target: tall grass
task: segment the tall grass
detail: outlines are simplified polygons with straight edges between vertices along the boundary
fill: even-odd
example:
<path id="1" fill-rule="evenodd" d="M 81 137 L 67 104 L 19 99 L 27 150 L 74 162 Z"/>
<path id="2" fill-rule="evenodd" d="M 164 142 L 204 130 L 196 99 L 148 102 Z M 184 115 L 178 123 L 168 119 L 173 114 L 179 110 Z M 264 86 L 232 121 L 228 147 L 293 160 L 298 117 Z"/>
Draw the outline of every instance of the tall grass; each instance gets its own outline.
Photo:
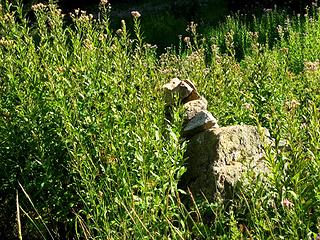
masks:
<path id="1" fill-rule="evenodd" d="M 214 37 L 202 41 L 192 25 L 191 40 L 180 54 L 170 50 L 158 57 L 155 48 L 144 42 L 140 32 L 139 18 L 134 18 L 135 32 L 129 34 L 123 21 L 121 31 L 114 33 L 110 28 L 106 6 L 101 5 L 101 18 L 95 19 L 83 12 L 72 13 L 73 26 L 65 26 L 61 12 L 53 5 L 34 5 L 36 21 L 30 25 L 19 7 L 3 4 L 0 13 L 0 120 L 1 192 L 0 237 L 49 238 L 51 233 L 56 238 L 97 239 L 239 239 L 243 238 L 266 239 L 305 239 L 320 232 L 319 117 L 319 44 L 320 22 L 317 8 L 306 15 L 286 20 L 276 25 L 274 18 L 283 18 L 275 12 L 268 13 L 266 27 L 259 29 L 260 21 L 255 22 L 253 31 L 231 16 Z M 221 201 L 209 202 L 202 198 L 192 197 L 190 203 L 181 201 L 187 194 L 177 188 L 178 182 L 185 170 L 184 143 L 180 141 L 181 108 L 175 107 L 172 121 L 165 120 L 161 85 L 176 76 L 183 79 L 188 78 L 195 82 L 201 94 L 209 100 L 209 108 L 224 126 L 234 124 L 257 124 L 269 128 L 276 145 L 267 149 L 267 158 L 272 174 L 262 183 L 249 176 L 228 207 Z M 272 37 L 278 38 L 271 47 L 267 40 Z M 286 141 L 286 147 L 280 147 L 281 138 Z M 240 50 L 243 55 L 240 62 L 237 56 Z M 16 206 L 24 211 L 17 214 Z M 21 220 L 14 219 L 18 214 Z"/>

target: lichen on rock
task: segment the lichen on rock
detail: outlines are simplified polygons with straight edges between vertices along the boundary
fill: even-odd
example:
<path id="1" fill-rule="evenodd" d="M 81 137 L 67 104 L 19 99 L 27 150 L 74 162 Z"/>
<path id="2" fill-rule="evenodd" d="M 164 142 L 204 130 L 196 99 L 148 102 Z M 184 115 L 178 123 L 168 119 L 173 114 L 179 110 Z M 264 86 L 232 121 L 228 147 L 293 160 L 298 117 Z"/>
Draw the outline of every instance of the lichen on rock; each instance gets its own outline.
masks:
<path id="1" fill-rule="evenodd" d="M 258 128 L 254 126 L 243 125 L 218 128 L 213 128 L 197 134 L 192 137 L 189 142 L 186 150 L 187 166 L 187 171 L 183 179 L 184 183 L 180 184 L 190 188 L 192 192 L 196 194 L 202 192 L 207 198 L 212 199 L 218 194 L 224 198 L 230 198 L 233 188 L 241 177 L 244 171 L 249 169 L 256 172 L 258 175 L 268 173 L 268 169 L 264 159 L 264 145 L 271 143 L 265 132 L 264 128 L 261 134 Z M 209 183 L 211 187 L 205 186 Z"/>

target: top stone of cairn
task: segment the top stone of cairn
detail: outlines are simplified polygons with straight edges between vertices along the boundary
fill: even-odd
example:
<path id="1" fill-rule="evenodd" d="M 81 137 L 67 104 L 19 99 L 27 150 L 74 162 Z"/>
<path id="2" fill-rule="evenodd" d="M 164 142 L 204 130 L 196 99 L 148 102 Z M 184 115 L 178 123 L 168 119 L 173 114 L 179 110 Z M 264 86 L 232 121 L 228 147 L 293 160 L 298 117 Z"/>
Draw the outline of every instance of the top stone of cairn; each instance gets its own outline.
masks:
<path id="1" fill-rule="evenodd" d="M 190 101 L 199 99 L 200 97 L 193 83 L 189 80 L 184 80 L 182 81 L 177 78 L 173 78 L 170 82 L 162 86 L 165 92 L 165 100 L 167 104 L 171 105 L 176 101 L 183 102 L 185 103 Z"/>

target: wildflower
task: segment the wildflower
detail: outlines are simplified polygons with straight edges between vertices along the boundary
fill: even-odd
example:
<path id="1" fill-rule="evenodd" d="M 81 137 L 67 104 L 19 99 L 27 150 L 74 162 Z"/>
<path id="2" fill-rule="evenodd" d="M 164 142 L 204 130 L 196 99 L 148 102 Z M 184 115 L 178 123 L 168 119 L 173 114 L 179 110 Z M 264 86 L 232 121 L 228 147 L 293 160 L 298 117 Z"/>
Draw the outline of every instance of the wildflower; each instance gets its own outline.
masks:
<path id="1" fill-rule="evenodd" d="M 98 193 L 100 198 L 102 198 L 104 194 L 102 193 L 104 192 L 100 191 Z"/>
<path id="2" fill-rule="evenodd" d="M 62 16 L 63 14 L 62 15 L 62 10 L 60 9 L 56 9 L 56 11 L 57 15 L 58 15 Z"/>
<path id="3" fill-rule="evenodd" d="M 285 104 L 288 111 L 290 111 L 296 109 L 300 104 L 301 103 L 294 99 L 290 101 L 286 101 Z"/>
<path id="4" fill-rule="evenodd" d="M 190 32 L 194 35 L 196 35 L 196 30 L 198 25 L 192 21 L 191 23 L 190 21 L 190 25 L 187 27 L 186 31 L 189 32 Z"/>
<path id="5" fill-rule="evenodd" d="M 62 10 L 56 7 L 58 6 L 55 4 L 49 4 L 48 3 L 47 8 L 53 15 L 57 16 L 61 16 L 62 14 Z"/>
<path id="6" fill-rule="evenodd" d="M 279 50 L 285 54 L 288 54 L 289 50 L 290 49 L 283 47 L 285 48 L 282 48 Z"/>
<path id="7" fill-rule="evenodd" d="M 190 44 L 190 39 L 191 41 L 190 37 L 186 37 L 188 36 L 184 37 L 184 42 L 188 44 L 189 42 Z"/>
<path id="8" fill-rule="evenodd" d="M 284 199 L 281 203 L 284 207 L 289 208 L 294 206 L 294 205 L 290 200 L 286 199 Z"/>
<path id="9" fill-rule="evenodd" d="M 46 8 L 46 4 L 45 6 L 43 3 L 39 3 L 34 5 L 31 7 L 32 10 L 36 12 L 37 11 L 42 10 Z"/>
<path id="10" fill-rule="evenodd" d="M 50 9 L 52 9 L 56 8 L 56 5 L 55 4 L 49 4 L 46 6 Z"/>
<path id="11" fill-rule="evenodd" d="M 57 72 L 61 73 L 65 71 L 65 68 L 61 66 L 59 67 L 57 67 L 56 71 L 57 69 Z"/>
<path id="12" fill-rule="evenodd" d="M 143 46 L 147 49 L 156 49 L 159 47 L 156 45 L 152 45 L 148 43 Z"/>
<path id="13" fill-rule="evenodd" d="M 318 70 L 319 66 L 319 62 L 318 60 L 314 62 L 308 61 L 309 62 L 304 62 L 304 69 L 307 71 L 314 71 Z"/>
<path id="14" fill-rule="evenodd" d="M 70 16 L 73 18 L 80 17 L 77 19 L 81 22 L 88 22 L 92 20 L 94 18 L 92 14 L 87 15 L 86 12 L 87 11 L 83 11 L 79 9 L 75 9 L 74 12 L 75 14 L 70 13 Z"/>
<path id="15" fill-rule="evenodd" d="M 101 34 L 103 33 L 99 34 L 99 41 L 102 41 L 107 38 L 107 34 Z"/>
<path id="16" fill-rule="evenodd" d="M 79 19 L 80 22 L 87 22 L 91 20 L 90 17 L 91 16 L 85 15 L 81 15 Z"/>
<path id="17" fill-rule="evenodd" d="M 282 26 L 280 25 L 278 25 L 277 28 L 278 33 L 281 39 L 282 38 L 284 37 L 284 30 Z"/>
<path id="18" fill-rule="evenodd" d="M 307 126 L 307 123 L 303 123 L 299 126 L 303 129 L 307 128 L 308 124 Z"/>
<path id="19" fill-rule="evenodd" d="M 112 52 L 116 52 L 117 51 L 117 47 L 114 43 L 113 46 L 112 44 L 110 48 Z"/>
<path id="20" fill-rule="evenodd" d="M 6 13 L 3 18 L 5 22 L 12 22 L 13 24 L 14 20 L 13 14 L 7 13 Z"/>
<path id="21" fill-rule="evenodd" d="M 257 39 L 259 34 L 257 33 L 259 32 L 249 32 L 249 34 L 252 38 Z"/>
<path id="22" fill-rule="evenodd" d="M 219 51 L 219 49 L 217 45 L 213 44 L 211 47 L 212 52 L 216 54 L 214 55 L 218 55 Z"/>
<path id="23" fill-rule="evenodd" d="M 85 48 L 87 48 L 89 50 L 93 50 L 93 46 L 92 42 L 88 39 L 86 38 L 83 43 L 84 43 Z"/>
<path id="24" fill-rule="evenodd" d="M 299 105 L 301 104 L 296 100 L 292 100 L 291 103 L 291 107 L 293 108 L 295 108 Z"/>
<path id="25" fill-rule="evenodd" d="M 131 11 L 131 15 L 135 18 L 138 18 L 142 15 L 137 11 Z"/>
<path id="26" fill-rule="evenodd" d="M 248 110 L 252 109 L 252 104 L 248 103 L 245 103 L 244 106 L 244 108 Z"/>
<path id="27" fill-rule="evenodd" d="M 138 196 L 137 195 L 133 195 L 133 201 L 137 203 L 142 201 L 142 199 Z"/>
<path id="28" fill-rule="evenodd" d="M 204 76 L 205 75 L 208 75 L 210 72 L 210 68 L 205 68 L 203 71 Z"/>
<path id="29" fill-rule="evenodd" d="M 108 0 L 101 0 L 100 3 L 101 6 L 105 6 L 108 5 Z"/>
<path id="30" fill-rule="evenodd" d="M 8 40 L 3 37 L 0 39 L 0 46 L 5 46 L 6 47 L 11 46 L 15 43 L 14 42 L 13 40 Z"/>
<path id="31" fill-rule="evenodd" d="M 202 59 L 201 56 L 203 56 L 203 53 L 199 50 L 197 51 L 195 51 L 190 54 L 187 58 L 189 62 L 191 62 L 195 64 L 196 63 L 200 63 Z"/>
<path id="32" fill-rule="evenodd" d="M 123 30 L 122 29 L 118 29 L 116 32 L 117 35 L 120 36 L 123 34 Z"/>

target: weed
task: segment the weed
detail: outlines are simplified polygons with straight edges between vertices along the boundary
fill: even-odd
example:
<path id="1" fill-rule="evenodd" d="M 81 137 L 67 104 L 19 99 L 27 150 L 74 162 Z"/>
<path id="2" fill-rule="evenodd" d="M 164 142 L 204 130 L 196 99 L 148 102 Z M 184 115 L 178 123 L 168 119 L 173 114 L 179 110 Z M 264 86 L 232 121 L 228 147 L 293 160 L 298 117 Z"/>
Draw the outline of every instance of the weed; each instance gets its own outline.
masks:
<path id="1" fill-rule="evenodd" d="M 187 40 L 185 49 L 181 46 L 179 54 L 170 49 L 158 58 L 155 48 L 144 42 L 137 13 L 133 17 L 134 35 L 127 30 L 125 21 L 116 33 L 109 26 L 107 7 L 100 5 L 104 14 L 98 19 L 78 10 L 71 15 L 73 26 L 64 26 L 64 15 L 53 4 L 33 6 L 37 20 L 31 26 L 23 17 L 19 7 L 6 3 L 0 7 L 0 151 L 1 160 L 0 219 L 1 237 L 46 238 L 109 239 L 208 239 L 212 238 L 225 239 L 253 238 L 260 239 L 302 239 L 319 233 L 320 139 L 319 46 L 319 9 L 310 10 L 306 16 L 298 16 L 288 19 L 281 13 L 272 10 L 249 26 L 237 17 L 229 17 L 213 36 L 203 40 L 197 33 L 195 22 L 189 28 L 191 34 Z M 221 126 L 236 124 L 256 124 L 269 128 L 276 145 L 265 150 L 271 173 L 264 182 L 254 182 L 249 175 L 233 201 L 226 207 L 222 201 L 210 202 L 193 197 L 191 206 L 185 206 L 181 199 L 187 194 L 177 188 L 180 177 L 185 170 L 183 156 L 186 143 L 181 143 L 180 136 L 182 121 L 179 109 L 175 109 L 170 123 L 165 120 L 165 104 L 160 90 L 162 85 L 173 77 L 192 79 L 209 102 L 209 109 L 219 120 Z M 15 194 L 20 189 L 22 185 L 24 194 Z M 283 139 L 287 142 L 285 148 L 280 144 Z"/>

